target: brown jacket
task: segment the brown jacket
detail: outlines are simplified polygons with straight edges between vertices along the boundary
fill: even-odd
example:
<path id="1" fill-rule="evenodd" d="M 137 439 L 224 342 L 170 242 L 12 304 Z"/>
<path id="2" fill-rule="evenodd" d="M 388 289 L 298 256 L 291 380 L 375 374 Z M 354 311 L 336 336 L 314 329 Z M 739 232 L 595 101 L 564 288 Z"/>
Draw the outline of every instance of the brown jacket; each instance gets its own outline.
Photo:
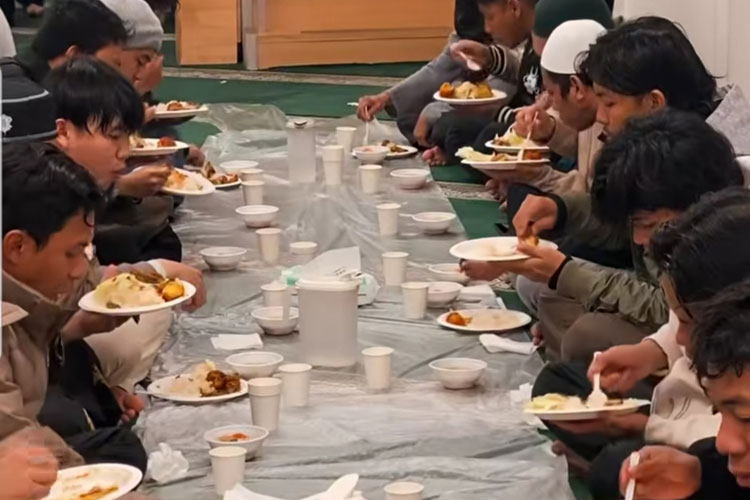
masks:
<path id="1" fill-rule="evenodd" d="M 3 302 L 2 355 L 0 359 L 0 442 L 18 433 L 34 433 L 52 450 L 65 467 L 83 462 L 80 456 L 67 446 L 61 437 L 48 428 L 41 428 L 36 419 L 45 399 L 48 382 L 48 362 L 49 348 L 56 340 L 61 327 L 69 319 L 69 312 L 3 272 Z"/>

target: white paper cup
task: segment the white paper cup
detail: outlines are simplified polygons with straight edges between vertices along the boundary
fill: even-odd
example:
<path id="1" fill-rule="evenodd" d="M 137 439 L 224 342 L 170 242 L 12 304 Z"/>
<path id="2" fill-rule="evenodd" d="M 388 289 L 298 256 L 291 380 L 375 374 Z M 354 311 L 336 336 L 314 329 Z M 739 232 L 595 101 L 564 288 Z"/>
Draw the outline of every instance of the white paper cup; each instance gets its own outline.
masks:
<path id="1" fill-rule="evenodd" d="M 391 360 L 394 349 L 387 347 L 372 347 L 363 350 L 362 352 L 366 377 L 368 386 L 372 390 L 385 390 L 390 388 L 391 384 Z"/>
<path id="2" fill-rule="evenodd" d="M 263 293 L 264 303 L 265 307 L 283 307 L 285 298 L 285 295 L 289 293 L 287 285 L 282 283 L 274 282 L 260 286 Z"/>
<path id="3" fill-rule="evenodd" d="M 336 127 L 336 138 L 339 145 L 343 147 L 343 151 L 345 155 L 351 154 L 356 128 L 352 127 Z"/>
<path id="4" fill-rule="evenodd" d="M 419 282 L 408 282 L 401 285 L 403 297 L 405 318 L 409 319 L 423 319 L 426 313 L 429 283 Z"/>
<path id="5" fill-rule="evenodd" d="M 405 252 L 387 252 L 382 254 L 384 279 L 386 286 L 399 286 L 405 281 L 408 258 L 409 254 Z"/>
<path id="6" fill-rule="evenodd" d="M 302 265 L 311 261 L 316 255 L 318 248 L 317 243 L 308 241 L 292 242 L 289 247 L 291 253 L 294 257 L 295 265 Z"/>
<path id="7" fill-rule="evenodd" d="M 381 174 L 383 167 L 379 165 L 363 165 L 359 167 L 361 186 L 362 192 L 365 194 L 374 194 L 379 191 Z"/>
<path id="8" fill-rule="evenodd" d="M 264 182 L 259 180 L 252 180 L 250 181 L 245 181 L 241 182 L 243 197 L 245 205 L 262 205 L 264 197 Z"/>
<path id="9" fill-rule="evenodd" d="M 263 170 L 256 168 L 250 168 L 241 171 L 239 175 L 242 182 L 256 181 L 262 181 L 263 175 Z"/>
<path id="10" fill-rule="evenodd" d="M 401 205 L 397 203 L 385 203 L 377 205 L 377 209 L 379 226 L 379 231 L 381 236 L 393 236 L 398 234 L 399 210 L 400 212 Z"/>
<path id="11" fill-rule="evenodd" d="M 424 486 L 422 484 L 413 482 L 396 482 L 388 485 L 384 488 L 387 500 L 422 500 L 422 494 L 424 490 Z"/>
<path id="12" fill-rule="evenodd" d="M 336 162 L 324 161 L 323 164 L 325 180 L 325 185 L 330 186 L 337 186 L 342 184 L 342 180 L 343 162 Z"/>
<path id="13" fill-rule="evenodd" d="M 280 401 L 281 400 L 282 380 L 277 378 L 268 377 L 266 378 L 256 378 L 248 380 L 248 390 L 250 397 L 250 401 L 252 416 L 252 424 L 265 428 L 271 432 L 278 429 Z"/>
<path id="14" fill-rule="evenodd" d="M 245 461 L 247 449 L 237 446 L 223 446 L 214 448 L 209 451 L 216 493 L 221 496 L 227 491 L 231 489 L 238 484 L 242 484 L 244 479 Z"/>
<path id="15" fill-rule="evenodd" d="M 300 407 L 307 406 L 309 399 L 309 394 L 312 366 L 304 363 L 295 363 L 293 364 L 286 364 L 279 367 L 278 372 L 283 383 L 282 390 L 282 394 L 285 406 L 290 407 Z"/>
<path id="16" fill-rule="evenodd" d="M 323 162 L 329 162 L 344 163 L 344 146 L 338 144 L 336 145 L 329 145 L 320 147 Z"/>
<path id="17" fill-rule="evenodd" d="M 269 264 L 274 264 L 278 263 L 280 256 L 281 236 L 282 230 L 278 228 L 265 228 L 255 231 L 259 239 L 260 254 L 264 261 Z"/>

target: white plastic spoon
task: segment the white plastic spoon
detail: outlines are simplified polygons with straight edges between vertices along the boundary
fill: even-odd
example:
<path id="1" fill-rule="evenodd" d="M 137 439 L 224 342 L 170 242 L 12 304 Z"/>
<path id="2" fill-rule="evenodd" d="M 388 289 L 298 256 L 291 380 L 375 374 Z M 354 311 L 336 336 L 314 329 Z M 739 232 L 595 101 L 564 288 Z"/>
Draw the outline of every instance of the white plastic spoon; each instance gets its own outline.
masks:
<path id="1" fill-rule="evenodd" d="M 635 492 L 636 483 L 635 479 L 631 478 L 627 484 L 625 496 L 625 500 L 633 500 Z M 631 468 L 638 466 L 640 459 L 640 455 L 637 451 L 631 454 L 629 464 Z"/>
<path id="2" fill-rule="evenodd" d="M 517 155 L 516 161 L 523 161 L 523 155 L 532 135 L 534 125 L 538 117 L 538 110 L 534 115 L 533 119 L 526 137 L 522 146 Z"/>
<path id="3" fill-rule="evenodd" d="M 482 70 L 482 67 L 474 60 L 469 57 L 469 56 L 462 52 L 460 52 L 462 58 L 465 60 L 467 68 L 471 71 L 478 72 Z"/>
<path id="4" fill-rule="evenodd" d="M 595 373 L 593 379 L 593 389 L 591 393 L 588 397 L 586 401 L 586 406 L 590 408 L 602 408 L 606 405 L 608 398 L 606 394 L 601 390 L 600 383 L 600 373 Z M 594 361 L 602 353 L 596 352 L 594 355 Z"/>

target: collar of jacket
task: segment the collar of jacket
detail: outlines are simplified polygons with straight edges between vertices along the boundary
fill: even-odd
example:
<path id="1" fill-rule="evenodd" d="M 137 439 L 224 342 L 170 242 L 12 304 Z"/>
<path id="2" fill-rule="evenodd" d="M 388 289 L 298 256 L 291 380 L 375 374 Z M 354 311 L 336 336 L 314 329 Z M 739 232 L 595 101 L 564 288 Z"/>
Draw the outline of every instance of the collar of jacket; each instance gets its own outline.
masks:
<path id="1" fill-rule="evenodd" d="M 17 306 L 27 313 L 27 316 L 16 322 L 33 337 L 49 342 L 57 335 L 62 327 L 69 318 L 70 314 L 64 310 L 60 303 L 53 302 L 11 276 L 3 270 L 2 287 L 2 295 L 3 301 Z"/>

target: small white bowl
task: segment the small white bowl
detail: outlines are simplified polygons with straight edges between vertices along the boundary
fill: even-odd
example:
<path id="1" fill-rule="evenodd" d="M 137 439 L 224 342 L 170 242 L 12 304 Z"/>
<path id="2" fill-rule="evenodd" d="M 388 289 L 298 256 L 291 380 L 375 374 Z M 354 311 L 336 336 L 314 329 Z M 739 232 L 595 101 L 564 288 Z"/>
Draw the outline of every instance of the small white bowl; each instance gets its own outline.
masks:
<path id="1" fill-rule="evenodd" d="M 296 329 L 299 319 L 299 311 L 295 308 L 290 308 L 289 319 L 285 321 L 282 318 L 282 307 L 266 307 L 257 309 L 252 312 L 252 317 L 260 326 L 266 335 L 285 335 L 290 334 Z"/>
<path id="2" fill-rule="evenodd" d="M 431 282 L 428 291 L 428 305 L 432 307 L 440 307 L 449 305 L 455 301 L 463 288 L 463 286 L 455 282 L 446 281 L 448 282 Z"/>
<path id="3" fill-rule="evenodd" d="M 284 360 L 280 354 L 264 351 L 249 351 L 231 355 L 225 359 L 225 362 L 244 379 L 248 380 L 254 378 L 271 377 Z"/>
<path id="4" fill-rule="evenodd" d="M 445 212 L 423 212 L 413 216 L 413 219 L 426 234 L 441 234 L 446 232 L 450 229 L 451 225 L 456 218 L 456 214 Z"/>
<path id="5" fill-rule="evenodd" d="M 233 160 L 231 161 L 227 161 L 219 164 L 219 169 L 227 173 L 232 174 L 239 174 L 242 170 L 255 169 L 259 167 L 259 163 L 255 161 L 245 160 Z"/>
<path id="6" fill-rule="evenodd" d="M 276 217 L 279 211 L 279 208 L 271 205 L 246 205 L 236 209 L 236 213 L 242 217 L 247 227 L 252 228 L 262 228 L 270 226 Z"/>
<path id="7" fill-rule="evenodd" d="M 458 283 L 462 285 L 466 285 L 470 282 L 470 278 L 463 273 L 459 264 L 447 263 L 443 264 L 440 264 L 429 266 L 428 271 L 437 279 L 441 281 L 446 281 Z"/>
<path id="8" fill-rule="evenodd" d="M 444 358 L 432 362 L 429 366 L 432 368 L 441 384 L 447 389 L 465 389 L 473 387 L 477 383 L 483 372 L 487 367 L 487 363 L 480 360 L 468 358 Z"/>
<path id="9" fill-rule="evenodd" d="M 230 271 L 236 269 L 246 254 L 248 250 L 238 247 L 209 247 L 200 251 L 200 254 L 211 270 L 218 271 Z"/>
<path id="10" fill-rule="evenodd" d="M 253 458 L 259 455 L 264 442 L 269 435 L 269 431 L 262 427 L 247 425 L 227 425 L 206 431 L 203 436 L 205 441 L 209 443 L 211 449 L 223 446 L 236 446 L 244 448 L 247 452 L 246 458 Z M 221 441 L 220 438 L 224 436 L 230 436 L 236 434 L 243 434 L 249 438 L 248 440 L 230 441 Z"/>
<path id="11" fill-rule="evenodd" d="M 374 145 L 372 146 L 360 146 L 353 149 L 354 154 L 362 163 L 369 164 L 378 164 L 384 161 L 390 151 L 389 148 L 382 146 Z"/>
<path id="12" fill-rule="evenodd" d="M 430 172 L 422 169 L 400 169 L 391 172 L 391 176 L 396 182 L 401 189 L 410 190 L 422 189 L 427 183 L 430 176 Z"/>

